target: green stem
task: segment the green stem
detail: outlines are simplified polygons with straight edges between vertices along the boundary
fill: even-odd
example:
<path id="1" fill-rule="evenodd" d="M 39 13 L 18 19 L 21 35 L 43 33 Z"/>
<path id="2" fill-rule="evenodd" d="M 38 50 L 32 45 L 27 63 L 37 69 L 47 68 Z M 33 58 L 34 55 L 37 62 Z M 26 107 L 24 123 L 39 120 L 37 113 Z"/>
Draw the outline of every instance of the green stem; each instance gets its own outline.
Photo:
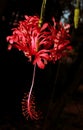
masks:
<path id="1" fill-rule="evenodd" d="M 41 27 L 43 20 L 45 11 L 46 3 L 47 0 L 43 0 L 41 8 L 40 18 L 38 26 Z"/>
<path id="2" fill-rule="evenodd" d="M 77 0 L 76 3 L 76 8 L 79 8 L 80 0 Z"/>

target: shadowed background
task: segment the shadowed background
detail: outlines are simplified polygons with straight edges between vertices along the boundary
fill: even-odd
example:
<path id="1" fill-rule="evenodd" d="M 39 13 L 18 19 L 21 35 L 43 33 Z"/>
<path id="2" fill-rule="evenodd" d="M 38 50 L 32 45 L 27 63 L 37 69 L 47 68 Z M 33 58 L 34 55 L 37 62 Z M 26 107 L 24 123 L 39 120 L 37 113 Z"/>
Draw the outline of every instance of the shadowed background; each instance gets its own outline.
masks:
<path id="1" fill-rule="evenodd" d="M 42 0 L 34 0 L 36 1 L 28 0 L 17 0 L 19 1 L 13 0 L 1 0 L 0 3 L 0 105 L 0 128 L 1 130 L 14 129 L 24 130 L 28 129 L 33 130 L 31 129 L 38 130 L 51 130 L 49 129 L 56 130 L 82 130 L 83 128 L 83 101 L 82 103 L 83 95 L 83 57 L 83 36 L 82 38 L 83 32 L 83 23 L 80 23 L 78 29 L 74 31 L 72 20 L 73 16 L 73 12 L 72 11 L 71 18 L 72 19 L 69 19 L 72 27 L 71 30 L 72 41 L 71 42 L 75 49 L 75 53 L 70 58 L 69 56 L 67 60 L 58 61 L 54 64 L 48 64 L 44 70 L 39 70 L 41 69 L 37 68 L 36 73 L 35 82 L 33 91 L 36 98 L 37 104 L 37 105 L 43 113 L 43 119 L 38 121 L 31 121 L 30 118 L 27 122 L 25 119 L 22 115 L 21 106 L 21 101 L 25 92 L 28 92 L 31 84 L 33 70 L 33 66 L 31 63 L 27 62 L 27 58 L 23 55 L 23 53 L 15 49 L 10 50 L 9 52 L 7 49 L 8 44 L 6 40 L 6 37 L 11 34 L 11 29 L 14 25 L 16 23 L 20 20 L 24 19 L 24 14 L 31 15 L 40 15 Z M 47 0 L 47 3 L 45 15 L 45 21 L 50 21 L 52 16 L 54 16 L 55 17 L 57 21 L 59 21 L 63 13 L 62 11 L 66 8 L 68 9 L 69 8 L 71 12 L 74 8 L 68 0 L 67 1 L 63 0 L 64 1 L 52 0 Z M 58 71 L 58 76 L 56 80 L 57 69 Z"/>

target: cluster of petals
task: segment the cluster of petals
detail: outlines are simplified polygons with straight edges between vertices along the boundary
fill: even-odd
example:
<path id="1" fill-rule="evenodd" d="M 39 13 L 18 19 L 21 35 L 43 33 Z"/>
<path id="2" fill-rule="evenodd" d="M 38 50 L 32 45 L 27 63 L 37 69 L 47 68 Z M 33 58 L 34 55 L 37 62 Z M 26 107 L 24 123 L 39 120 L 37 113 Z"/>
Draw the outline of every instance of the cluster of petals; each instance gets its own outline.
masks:
<path id="1" fill-rule="evenodd" d="M 26 57 L 27 57 L 29 61 L 33 63 L 33 65 L 37 64 L 38 67 L 42 69 L 43 69 L 48 62 L 52 61 L 53 63 L 62 57 L 66 55 L 69 50 L 71 50 L 70 41 L 70 35 L 69 33 L 70 25 L 68 24 L 63 25 L 61 22 L 57 23 L 53 17 L 52 20 L 52 24 L 48 23 L 43 23 L 43 24 L 40 28 L 38 25 L 39 21 L 39 17 L 37 16 L 29 16 L 25 15 L 25 19 L 21 21 L 20 20 L 17 26 L 17 27 L 12 29 L 12 34 L 11 36 L 7 36 L 7 40 L 9 43 L 8 48 L 10 51 L 12 47 L 14 47 L 18 49 L 18 50 L 23 52 Z"/>

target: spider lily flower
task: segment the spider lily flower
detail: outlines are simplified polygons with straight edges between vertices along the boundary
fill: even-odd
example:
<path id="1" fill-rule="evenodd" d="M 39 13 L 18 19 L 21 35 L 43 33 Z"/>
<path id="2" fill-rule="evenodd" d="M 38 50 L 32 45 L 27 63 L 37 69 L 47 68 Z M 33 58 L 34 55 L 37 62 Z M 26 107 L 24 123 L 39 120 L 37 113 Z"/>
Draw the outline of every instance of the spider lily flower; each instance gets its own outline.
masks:
<path id="1" fill-rule="evenodd" d="M 48 62 L 53 61 L 53 62 L 59 59 L 68 53 L 67 52 L 66 50 L 70 49 L 70 47 L 68 47 L 70 42 L 69 28 L 71 26 L 68 24 L 64 25 L 64 26 L 60 23 L 56 23 L 55 19 L 54 18 L 52 19 L 53 23 L 53 26 L 48 23 L 44 23 L 41 28 L 38 25 L 39 21 L 39 17 L 37 16 L 27 16 L 26 14 L 25 19 L 25 20 L 19 22 L 17 28 L 13 28 L 12 31 L 13 31 L 11 36 L 7 36 L 7 41 L 10 43 L 8 47 L 9 51 L 13 47 L 17 48 L 18 50 L 23 52 L 26 57 L 34 64 L 37 64 L 39 68 L 44 69 L 45 66 Z"/>

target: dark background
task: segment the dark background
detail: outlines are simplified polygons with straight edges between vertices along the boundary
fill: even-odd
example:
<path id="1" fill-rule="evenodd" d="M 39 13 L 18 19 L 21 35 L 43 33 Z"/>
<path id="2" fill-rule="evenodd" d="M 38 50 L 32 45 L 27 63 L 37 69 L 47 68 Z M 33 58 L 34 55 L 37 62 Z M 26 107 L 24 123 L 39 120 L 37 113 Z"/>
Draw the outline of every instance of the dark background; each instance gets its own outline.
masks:
<path id="1" fill-rule="evenodd" d="M 70 3 L 68 0 L 67 1 L 63 0 L 64 1 L 52 0 L 47 0 L 46 10 L 45 15 L 45 21 L 50 21 L 52 16 L 54 16 L 55 17 L 57 21 L 59 21 L 62 14 L 62 12 L 66 7 L 70 9 L 71 11 L 71 17 L 69 22 L 71 25 L 71 43 L 74 48 L 74 51 L 71 56 L 70 55 L 67 59 L 63 59 L 61 60 L 56 62 L 55 64 L 49 63 L 44 70 L 42 70 L 38 68 L 36 70 L 36 74 L 34 87 L 33 91 L 36 98 L 37 104 L 40 109 L 43 113 L 43 119 L 42 119 L 38 121 L 32 121 L 30 118 L 28 121 L 23 117 L 21 109 L 21 102 L 25 92 L 29 92 L 30 87 L 32 79 L 33 69 L 33 65 L 27 61 L 27 59 L 23 54 L 23 53 L 18 51 L 17 49 L 13 49 L 9 52 L 7 49 L 8 44 L 6 40 L 6 37 L 11 34 L 11 28 L 15 25 L 13 24 L 18 22 L 18 21 L 23 19 L 25 14 L 30 15 L 40 15 L 42 0 L 16 0 L 1 0 L 0 3 L 0 129 L 3 130 L 12 129 L 18 130 L 16 129 L 23 130 L 29 129 L 32 130 L 51 130 L 49 129 L 56 130 L 83 130 L 83 101 L 82 103 L 83 95 L 83 36 L 83 23 L 79 23 L 78 29 L 76 30 L 74 29 L 73 22 L 73 12 L 74 8 Z"/>

